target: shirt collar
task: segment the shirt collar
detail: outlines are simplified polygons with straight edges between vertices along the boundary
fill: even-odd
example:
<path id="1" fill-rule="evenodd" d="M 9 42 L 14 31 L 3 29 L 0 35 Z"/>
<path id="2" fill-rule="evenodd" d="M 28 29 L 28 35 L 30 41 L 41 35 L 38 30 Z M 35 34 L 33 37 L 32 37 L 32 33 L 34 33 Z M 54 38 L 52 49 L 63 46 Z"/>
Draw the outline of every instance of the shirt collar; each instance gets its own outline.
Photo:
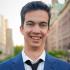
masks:
<path id="1" fill-rule="evenodd" d="M 23 49 L 22 54 L 22 56 L 23 62 L 27 62 L 25 61 L 29 60 L 33 63 L 35 62 L 34 61 L 29 58 L 25 53 Z M 42 59 L 44 62 L 45 60 L 46 53 L 45 50 L 44 50 L 39 58 L 35 61 L 36 62 L 40 59 Z"/>

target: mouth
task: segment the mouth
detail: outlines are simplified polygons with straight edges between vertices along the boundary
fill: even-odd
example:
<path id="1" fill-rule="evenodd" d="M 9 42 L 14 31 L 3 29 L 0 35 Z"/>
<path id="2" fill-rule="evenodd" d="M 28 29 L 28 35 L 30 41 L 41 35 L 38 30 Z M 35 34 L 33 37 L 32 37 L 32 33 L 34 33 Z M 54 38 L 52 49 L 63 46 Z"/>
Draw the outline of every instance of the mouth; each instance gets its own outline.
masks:
<path id="1" fill-rule="evenodd" d="M 29 37 L 35 41 L 37 41 L 41 40 L 42 37 L 40 36 L 31 36 Z"/>
<path id="2" fill-rule="evenodd" d="M 30 37 L 35 40 L 40 40 L 41 38 L 42 37 L 32 36 Z"/>

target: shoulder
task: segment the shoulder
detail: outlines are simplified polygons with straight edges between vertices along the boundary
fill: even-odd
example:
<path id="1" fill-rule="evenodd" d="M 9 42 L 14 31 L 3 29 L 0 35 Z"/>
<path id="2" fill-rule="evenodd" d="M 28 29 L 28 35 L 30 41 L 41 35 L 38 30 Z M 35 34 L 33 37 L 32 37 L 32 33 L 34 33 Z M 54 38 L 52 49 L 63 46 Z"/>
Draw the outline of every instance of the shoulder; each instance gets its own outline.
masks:
<path id="1" fill-rule="evenodd" d="M 10 69 L 12 65 L 12 61 L 14 58 L 13 57 L 12 59 L 5 61 L 1 63 L 0 64 L 0 70 L 6 70 Z"/>
<path id="2" fill-rule="evenodd" d="M 0 70 L 11 70 L 14 65 L 15 64 L 16 64 L 21 61 L 19 61 L 21 56 L 19 53 L 18 55 L 8 60 L 1 63 L 0 64 Z"/>
<path id="3" fill-rule="evenodd" d="M 66 70 L 70 70 L 70 63 L 67 62 L 54 57 L 48 54 L 46 57 L 46 62 L 47 62 L 57 69 Z"/>

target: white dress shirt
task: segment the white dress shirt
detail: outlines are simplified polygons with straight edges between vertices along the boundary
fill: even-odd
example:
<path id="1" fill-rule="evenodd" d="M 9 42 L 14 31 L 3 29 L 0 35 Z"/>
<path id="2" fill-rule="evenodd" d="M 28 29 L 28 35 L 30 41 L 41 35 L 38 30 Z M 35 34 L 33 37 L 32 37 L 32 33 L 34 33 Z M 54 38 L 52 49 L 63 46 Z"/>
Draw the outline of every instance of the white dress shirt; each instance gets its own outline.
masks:
<path id="1" fill-rule="evenodd" d="M 41 62 L 38 66 L 37 70 L 44 70 L 44 65 L 46 52 L 44 50 L 41 55 L 35 62 L 28 57 L 24 52 L 24 49 L 22 52 L 22 56 L 24 64 L 25 70 L 32 70 L 31 66 L 30 66 L 25 63 L 28 59 L 29 61 L 30 59 L 31 63 L 35 63 L 36 62 L 40 59 L 44 60 L 42 61 L 44 62 Z"/>

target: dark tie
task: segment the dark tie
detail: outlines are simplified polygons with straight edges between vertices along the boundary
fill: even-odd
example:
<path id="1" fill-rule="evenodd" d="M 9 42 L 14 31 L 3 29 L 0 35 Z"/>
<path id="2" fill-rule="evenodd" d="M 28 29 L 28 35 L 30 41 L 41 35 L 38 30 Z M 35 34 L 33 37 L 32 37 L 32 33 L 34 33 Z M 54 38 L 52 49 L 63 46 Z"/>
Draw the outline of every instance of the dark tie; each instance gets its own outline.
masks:
<path id="1" fill-rule="evenodd" d="M 40 63 L 44 60 L 40 59 L 37 63 L 32 64 L 30 61 L 31 60 L 27 60 L 25 63 L 31 66 L 32 70 L 37 70 L 37 68 L 39 64 Z"/>

